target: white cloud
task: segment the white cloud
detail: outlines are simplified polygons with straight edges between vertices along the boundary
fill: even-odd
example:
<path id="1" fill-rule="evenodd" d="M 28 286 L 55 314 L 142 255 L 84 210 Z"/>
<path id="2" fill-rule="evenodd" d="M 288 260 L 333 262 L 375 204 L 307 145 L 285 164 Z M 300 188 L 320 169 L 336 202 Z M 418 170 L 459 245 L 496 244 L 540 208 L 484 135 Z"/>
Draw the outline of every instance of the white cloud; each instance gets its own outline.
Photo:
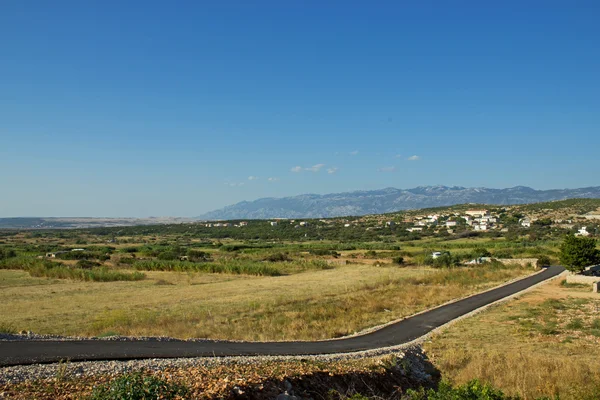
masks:
<path id="1" fill-rule="evenodd" d="M 420 156 L 416 155 L 415 155 L 408 157 L 407 160 L 410 161 L 415 161 L 420 160 Z"/>
<path id="2" fill-rule="evenodd" d="M 232 182 L 226 182 L 224 183 L 226 186 L 233 187 L 239 187 L 244 185 L 244 182 L 238 182 L 240 183 Z"/>
<path id="3" fill-rule="evenodd" d="M 326 165 L 324 164 L 317 164 L 310 167 L 305 168 L 305 170 L 314 172 L 318 172 Z"/>
<path id="4" fill-rule="evenodd" d="M 400 158 L 403 156 L 400 154 L 398 154 L 394 157 L 396 158 Z"/>
<path id="5" fill-rule="evenodd" d="M 269 176 L 268 181 L 271 182 L 279 181 L 279 178 L 275 177 L 270 177 Z"/>
<path id="6" fill-rule="evenodd" d="M 259 178 L 255 176 L 250 176 L 249 175 L 248 180 L 252 181 L 253 180 L 258 180 Z"/>
<path id="7" fill-rule="evenodd" d="M 383 167 L 378 169 L 377 171 L 380 172 L 392 172 L 396 170 L 396 167 L 394 166 L 389 166 L 387 167 Z"/>
<path id="8" fill-rule="evenodd" d="M 332 174 L 336 173 L 339 169 L 338 167 L 330 167 L 332 168 L 328 168 L 327 171 L 328 174 Z"/>
<path id="9" fill-rule="evenodd" d="M 300 172 L 302 171 L 302 167 L 300 166 L 296 166 L 292 168 L 291 167 L 291 172 Z"/>
<path id="10" fill-rule="evenodd" d="M 358 155 L 360 153 L 358 152 L 360 151 L 356 150 L 349 153 L 352 157 L 353 156 Z"/>

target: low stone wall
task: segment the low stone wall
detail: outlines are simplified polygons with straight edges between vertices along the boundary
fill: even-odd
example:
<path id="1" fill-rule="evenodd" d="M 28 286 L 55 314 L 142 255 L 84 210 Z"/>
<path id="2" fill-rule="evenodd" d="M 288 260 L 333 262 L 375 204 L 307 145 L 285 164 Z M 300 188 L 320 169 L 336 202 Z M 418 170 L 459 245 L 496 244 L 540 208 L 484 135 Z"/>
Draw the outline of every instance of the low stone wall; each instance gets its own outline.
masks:
<path id="1" fill-rule="evenodd" d="M 513 259 L 498 259 L 496 260 L 504 264 L 518 264 L 522 266 L 527 266 L 527 264 L 531 264 L 531 266 L 536 267 L 536 264 L 538 259 L 536 258 L 517 258 Z"/>
<path id="2" fill-rule="evenodd" d="M 592 284 L 600 281 L 600 277 L 594 276 L 586 276 L 577 274 L 569 273 L 566 278 L 567 283 L 580 284 Z"/>

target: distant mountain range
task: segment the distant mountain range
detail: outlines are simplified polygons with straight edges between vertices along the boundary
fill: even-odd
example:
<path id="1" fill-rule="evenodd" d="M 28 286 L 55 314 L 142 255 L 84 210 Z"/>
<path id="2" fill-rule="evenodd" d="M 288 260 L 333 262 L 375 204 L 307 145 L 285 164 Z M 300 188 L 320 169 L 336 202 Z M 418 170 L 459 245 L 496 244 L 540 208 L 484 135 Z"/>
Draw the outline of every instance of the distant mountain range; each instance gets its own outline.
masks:
<path id="1" fill-rule="evenodd" d="M 447 206 L 468 203 L 507 205 L 532 203 L 573 198 L 600 198 L 600 186 L 575 189 L 536 190 L 528 187 L 520 186 L 503 189 L 475 188 L 436 186 L 422 186 L 411 189 L 402 189 L 390 188 L 368 191 L 358 191 L 323 195 L 309 194 L 280 198 L 264 198 L 253 201 L 245 201 L 201 215 L 197 219 L 210 220 L 288 218 L 318 218 L 388 213 L 403 210 Z"/>

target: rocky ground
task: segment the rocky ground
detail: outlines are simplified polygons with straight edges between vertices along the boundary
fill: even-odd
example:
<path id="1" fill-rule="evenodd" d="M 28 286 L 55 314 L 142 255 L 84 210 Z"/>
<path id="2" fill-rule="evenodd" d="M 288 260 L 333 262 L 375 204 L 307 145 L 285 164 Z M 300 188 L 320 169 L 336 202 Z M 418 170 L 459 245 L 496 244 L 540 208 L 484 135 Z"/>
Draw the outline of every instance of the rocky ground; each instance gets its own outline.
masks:
<path id="1" fill-rule="evenodd" d="M 248 357 L 147 360 L 68 363 L 0 368 L 0 399 L 75 399 L 84 398 L 97 386 L 110 381 L 121 375 L 138 371 L 161 378 L 166 381 L 185 385 L 189 390 L 189 399 L 266 399 L 293 400 L 297 398 L 345 398 L 357 393 L 388 398 L 399 398 L 406 389 L 434 385 L 440 377 L 420 348 L 416 347 L 395 354 L 361 359 L 348 359 L 326 360 L 310 358 L 289 358 Z"/>

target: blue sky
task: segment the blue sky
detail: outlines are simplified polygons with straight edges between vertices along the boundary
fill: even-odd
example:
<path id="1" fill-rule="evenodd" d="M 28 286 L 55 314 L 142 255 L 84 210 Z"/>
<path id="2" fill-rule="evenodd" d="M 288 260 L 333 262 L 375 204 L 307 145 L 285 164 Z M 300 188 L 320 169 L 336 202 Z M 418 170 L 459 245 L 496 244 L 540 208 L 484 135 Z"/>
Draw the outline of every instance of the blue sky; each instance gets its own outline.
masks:
<path id="1" fill-rule="evenodd" d="M 525 185 L 540 189 L 599 185 L 597 161 L 600 147 L 600 3 L 596 1 L 254 1 L 51 1 L 3 0 L 0 9 L 0 216 L 192 216 L 242 200 L 290 195 L 439 184 L 496 187 Z"/>

